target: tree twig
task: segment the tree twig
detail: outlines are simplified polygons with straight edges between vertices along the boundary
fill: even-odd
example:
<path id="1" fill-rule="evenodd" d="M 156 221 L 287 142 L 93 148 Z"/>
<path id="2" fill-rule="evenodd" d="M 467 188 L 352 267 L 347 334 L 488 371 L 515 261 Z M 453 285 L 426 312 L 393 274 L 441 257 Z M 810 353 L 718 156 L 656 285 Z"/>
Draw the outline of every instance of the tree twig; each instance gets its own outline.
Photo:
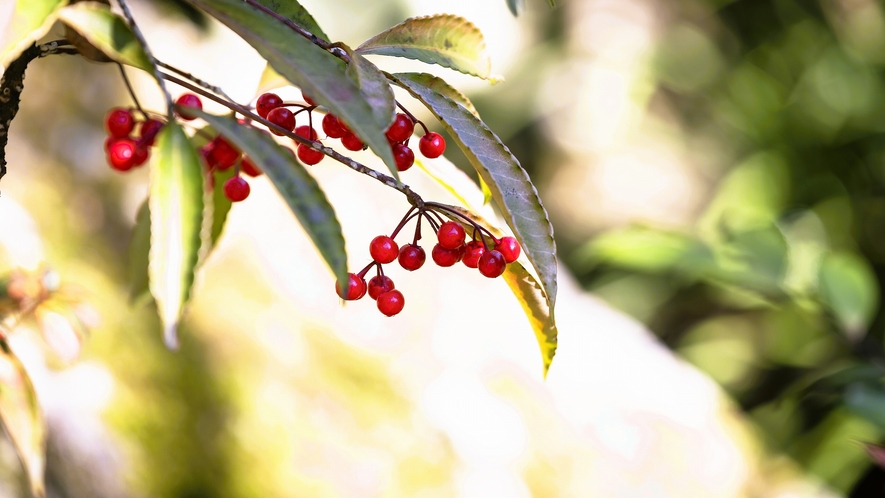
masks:
<path id="1" fill-rule="evenodd" d="M 152 65 L 154 76 L 164 95 L 167 106 L 167 115 L 170 120 L 173 119 L 173 105 L 171 95 L 166 87 L 165 82 L 158 67 L 158 61 L 153 55 L 143 35 L 135 22 L 127 3 L 127 0 L 117 0 L 125 17 L 139 44 L 146 54 Z"/>

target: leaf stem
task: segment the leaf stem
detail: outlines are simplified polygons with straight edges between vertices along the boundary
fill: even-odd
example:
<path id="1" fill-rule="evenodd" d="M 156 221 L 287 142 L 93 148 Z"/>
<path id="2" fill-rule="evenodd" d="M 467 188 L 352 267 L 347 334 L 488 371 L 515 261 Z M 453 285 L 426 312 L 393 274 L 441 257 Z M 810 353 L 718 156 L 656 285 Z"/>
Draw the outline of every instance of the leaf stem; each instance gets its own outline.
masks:
<path id="1" fill-rule="evenodd" d="M 166 100 L 167 114 L 169 120 L 173 120 L 173 104 L 172 99 L 158 66 L 158 61 L 154 56 L 133 17 L 126 0 L 117 0 L 120 7 L 139 44 L 152 64 L 153 74 Z"/>
<path id="2" fill-rule="evenodd" d="M 148 116 L 141 106 L 139 101 L 136 95 L 129 79 L 126 73 L 123 65 L 118 63 L 118 66 L 125 85 L 131 98 L 139 112 L 145 117 Z"/>

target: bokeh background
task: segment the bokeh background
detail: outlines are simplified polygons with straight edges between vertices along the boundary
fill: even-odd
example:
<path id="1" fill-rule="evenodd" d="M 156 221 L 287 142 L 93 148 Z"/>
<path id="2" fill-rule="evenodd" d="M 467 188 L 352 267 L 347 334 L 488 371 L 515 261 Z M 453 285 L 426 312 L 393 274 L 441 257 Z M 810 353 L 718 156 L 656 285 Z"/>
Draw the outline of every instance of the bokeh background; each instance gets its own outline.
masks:
<path id="1" fill-rule="evenodd" d="M 324 496 L 666 497 L 883 496 L 885 474 L 867 455 L 866 443 L 881 443 L 885 429 L 885 328 L 879 300 L 885 257 L 885 11 L 876 0 L 562 0 L 556 10 L 534 0 L 514 19 L 503 0 L 404 1 L 302 0 L 326 32 L 352 46 L 406 17 L 447 11 L 465 16 L 484 30 L 495 71 L 506 80 L 496 85 L 429 68 L 466 92 L 490 127 L 503 138 L 535 180 L 554 224 L 561 263 L 560 350 L 546 382 L 532 333 L 507 287 L 459 268 L 393 276 L 406 295 L 406 311 L 384 320 L 367 301 L 341 306 L 323 264 L 266 180 L 256 179 L 248 202 L 235 206 L 221 244 L 202 267 L 178 352 L 165 351 L 152 303 L 129 303 L 127 247 L 136 212 L 147 191 L 147 171 L 116 175 L 104 164 L 102 121 L 107 108 L 130 104 L 116 68 L 58 55 L 32 63 L 8 150 L 11 171 L 2 183 L 0 234 L 3 272 L 49 264 L 83 304 L 72 310 L 91 330 L 80 346 L 61 310 L 21 324 L 11 342 L 32 373 L 49 425 L 47 485 L 51 496 L 150 496 L 175 497 Z M 170 1 L 131 2 L 158 57 L 223 87 L 241 103 L 254 99 L 264 63 L 225 29 Z M 364 265 L 367 240 L 392 228 L 407 207 L 398 195 L 325 160 L 314 171 L 343 221 L 352 267 Z M 0 495 L 25 496 L 23 477 L 9 443 L 0 444 Z M 451 146 L 444 159 L 426 165 L 464 184 L 464 196 L 477 200 L 466 160 Z M 407 181 L 427 197 L 446 199 L 446 192 L 415 170 Z M 132 73 L 142 101 L 160 109 L 159 96 L 148 78 Z M 386 70 L 426 70 L 416 63 L 377 58 Z M 0 28 L 12 4 L 0 6 Z"/>

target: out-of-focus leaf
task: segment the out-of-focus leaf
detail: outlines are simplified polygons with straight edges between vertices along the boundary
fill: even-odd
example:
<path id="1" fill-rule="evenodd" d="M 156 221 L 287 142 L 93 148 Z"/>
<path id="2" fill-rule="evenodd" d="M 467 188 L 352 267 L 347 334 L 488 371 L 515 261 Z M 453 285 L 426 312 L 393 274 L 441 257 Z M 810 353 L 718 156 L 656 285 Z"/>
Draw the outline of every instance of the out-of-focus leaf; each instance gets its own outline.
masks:
<path id="1" fill-rule="evenodd" d="M 490 78 L 491 63 L 481 31 L 469 21 L 461 17 L 448 14 L 410 18 L 370 38 L 355 50 L 360 53 L 403 57 L 439 65 L 482 78 Z"/>
<path id="2" fill-rule="evenodd" d="M 385 162 L 394 178 L 399 177 L 390 146 L 384 134 L 385 130 L 376 120 L 371 107 L 362 95 L 360 90 L 346 74 L 344 63 L 337 58 L 281 24 L 278 20 L 238 0 L 186 0 L 223 23 L 239 35 L 261 54 L 274 69 L 317 102 L 329 108 Z"/>
<path id="3" fill-rule="evenodd" d="M 494 199 L 540 279 L 550 302 L 550 308 L 554 309 L 557 289 L 556 275 L 557 271 L 555 242 L 553 236 L 553 230 L 535 187 L 528 176 L 512 153 L 488 127 L 462 106 L 422 84 L 423 76 L 410 73 L 400 73 L 393 76 L 396 82 L 428 107 L 454 139 L 478 173 L 490 187 Z"/>
<path id="4" fill-rule="evenodd" d="M 23 365 L 9 347 L 5 340 L 0 339 L 0 419 L 16 450 L 28 477 L 32 494 L 38 497 L 44 497 L 45 442 L 46 432 L 43 418 L 33 385 Z"/>
<path id="5" fill-rule="evenodd" d="M 879 293 L 876 277 L 868 262 L 856 254 L 845 252 L 829 253 L 823 260 L 819 272 L 819 287 L 822 300 L 828 305 L 848 337 L 854 341 L 862 338 L 870 324 L 878 307 Z"/>
<path id="6" fill-rule="evenodd" d="M 180 125 L 173 121 L 164 126 L 158 137 L 156 150 L 151 162 L 151 178 L 149 204 L 150 216 L 149 287 L 156 303 L 164 329 L 164 341 L 170 349 L 178 348 L 177 327 L 184 306 L 189 299 L 202 240 L 201 233 L 203 218 L 203 174 L 199 158 Z"/>
<path id="7" fill-rule="evenodd" d="M 110 11 L 110 7 L 92 2 L 85 2 L 65 7 L 60 13 L 61 20 L 70 28 L 77 32 L 93 46 L 112 59 L 122 64 L 130 65 L 149 72 L 153 71 L 150 61 L 124 19 Z"/>
<path id="8" fill-rule="evenodd" d="M 212 203 L 212 219 L 210 233 L 210 247 L 214 248 L 218 241 L 223 231 L 232 203 L 224 193 L 223 186 L 226 181 L 235 176 L 235 168 L 230 168 L 225 171 L 214 171 L 214 187 L 211 195 Z"/>
<path id="9" fill-rule="evenodd" d="M 275 142 L 268 134 L 250 127 L 241 125 L 231 118 L 215 116 L 201 112 L 193 111 L 221 133 L 225 138 L 242 151 L 266 174 L 285 200 L 339 281 L 347 281 L 346 253 L 341 227 L 336 217 L 334 210 L 316 181 L 296 159 L 292 153 Z"/>
<path id="10" fill-rule="evenodd" d="M 738 284 L 763 290 L 774 289 L 781 285 L 789 264 L 787 240 L 777 226 L 771 224 L 760 228 L 726 234 L 724 243 L 719 244 L 716 248 L 720 256 L 719 263 L 722 268 L 721 276 Z"/>
<path id="11" fill-rule="evenodd" d="M 676 270 L 700 271 L 714 264 L 713 254 L 707 246 L 698 240 L 682 234 L 635 226 L 602 234 L 586 244 L 578 252 L 578 262 L 586 268 L 601 263 L 605 263 L 624 268 L 647 272 L 662 272 Z"/>
<path id="12" fill-rule="evenodd" d="M 312 15 L 296 0 L 257 0 L 260 4 L 285 17 L 314 35 L 320 38 L 329 41 L 328 37 L 316 22 Z"/>
<path id="13" fill-rule="evenodd" d="M 507 265 L 503 277 L 520 303 L 533 329 L 541 352 L 545 378 L 556 352 L 558 337 L 558 333 L 552 311 L 549 307 L 547 297 L 540 285 L 535 279 L 517 260 L 516 261 Z"/>
<path id="14" fill-rule="evenodd" d="M 525 8 L 525 0 L 507 0 L 507 5 L 511 12 L 514 16 L 518 16 Z"/>
<path id="15" fill-rule="evenodd" d="M 12 16 L 5 28 L 0 34 L 0 65 L 4 68 L 8 67 L 9 63 L 14 60 L 29 46 L 47 33 L 57 17 L 58 10 L 67 4 L 67 0 L 16 0 Z"/>
<path id="16" fill-rule="evenodd" d="M 358 87 L 366 100 L 371 106 L 377 123 L 386 130 L 394 120 L 396 107 L 392 88 L 385 76 L 376 66 L 361 55 L 352 51 L 348 50 L 351 60 L 345 72 Z"/>
<path id="17" fill-rule="evenodd" d="M 141 300 L 141 298 L 149 294 L 149 278 L 148 274 L 150 243 L 150 217 L 149 204 L 147 200 L 139 207 L 129 246 L 129 268 L 130 304 Z"/>
<path id="18" fill-rule="evenodd" d="M 847 408 L 856 414 L 861 416 L 870 422 L 885 430 L 885 388 L 868 383 L 859 383 L 850 384 L 845 391 L 844 396 L 844 401 Z"/>

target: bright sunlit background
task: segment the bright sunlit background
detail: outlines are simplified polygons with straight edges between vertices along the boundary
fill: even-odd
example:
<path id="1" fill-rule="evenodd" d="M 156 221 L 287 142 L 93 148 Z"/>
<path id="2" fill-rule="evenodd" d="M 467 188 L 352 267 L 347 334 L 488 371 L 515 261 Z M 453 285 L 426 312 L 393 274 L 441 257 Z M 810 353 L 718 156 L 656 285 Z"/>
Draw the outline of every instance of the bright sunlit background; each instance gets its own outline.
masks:
<path id="1" fill-rule="evenodd" d="M 430 264 L 413 274 L 392 270 L 407 307 L 397 318 L 383 318 L 369 299 L 341 305 L 326 266 L 266 178 L 251 179 L 251 198 L 233 208 L 220 245 L 201 268 L 177 353 L 164 349 L 154 305 L 129 302 L 127 249 L 135 215 L 147 192 L 147 170 L 116 175 L 104 162 L 102 121 L 109 107 L 131 105 L 116 68 L 62 55 L 34 61 L 28 71 L 21 112 L 13 124 L 0 206 L 0 270 L 53 268 L 84 302 L 75 312 L 92 330 L 80 346 L 63 316 L 51 312 L 21 326 L 10 341 L 32 373 L 49 425 L 47 485 L 51 496 L 66 497 L 624 497 L 736 497 L 877 496 L 885 491 L 885 474 L 870 463 L 863 443 L 881 443 L 885 430 L 883 319 L 878 302 L 885 260 L 885 10 L 876 0 L 563 0 L 555 10 L 535 0 L 515 19 L 503 0 L 301 0 L 329 35 L 352 46 L 407 17 L 448 11 L 471 19 L 485 34 L 498 84 L 406 60 L 373 58 L 385 71 L 432 71 L 464 91 L 533 177 L 554 224 L 560 257 L 559 350 L 546 381 L 533 333 L 507 286 L 462 267 L 443 269 Z M 253 100 L 265 65 L 247 44 L 222 27 L 169 0 L 131 2 L 147 38 L 160 59 L 222 87 L 239 103 Z M 370 238 L 391 231 L 408 207 L 401 195 L 326 159 L 312 169 L 342 221 L 351 268 L 366 265 Z M 466 184 L 462 195 L 481 205 L 468 163 L 452 144 L 445 159 L 425 161 L 427 167 Z M 0 496 L 25 496 L 25 480 L 10 444 L 0 443 Z M 427 199 L 456 202 L 427 176 L 413 169 L 403 177 Z M 160 110 L 163 101 L 149 77 L 130 71 L 143 104 Z M 422 120 L 439 129 L 419 103 L 397 94 Z M 383 168 L 369 153 L 356 153 L 357 160 Z"/>

